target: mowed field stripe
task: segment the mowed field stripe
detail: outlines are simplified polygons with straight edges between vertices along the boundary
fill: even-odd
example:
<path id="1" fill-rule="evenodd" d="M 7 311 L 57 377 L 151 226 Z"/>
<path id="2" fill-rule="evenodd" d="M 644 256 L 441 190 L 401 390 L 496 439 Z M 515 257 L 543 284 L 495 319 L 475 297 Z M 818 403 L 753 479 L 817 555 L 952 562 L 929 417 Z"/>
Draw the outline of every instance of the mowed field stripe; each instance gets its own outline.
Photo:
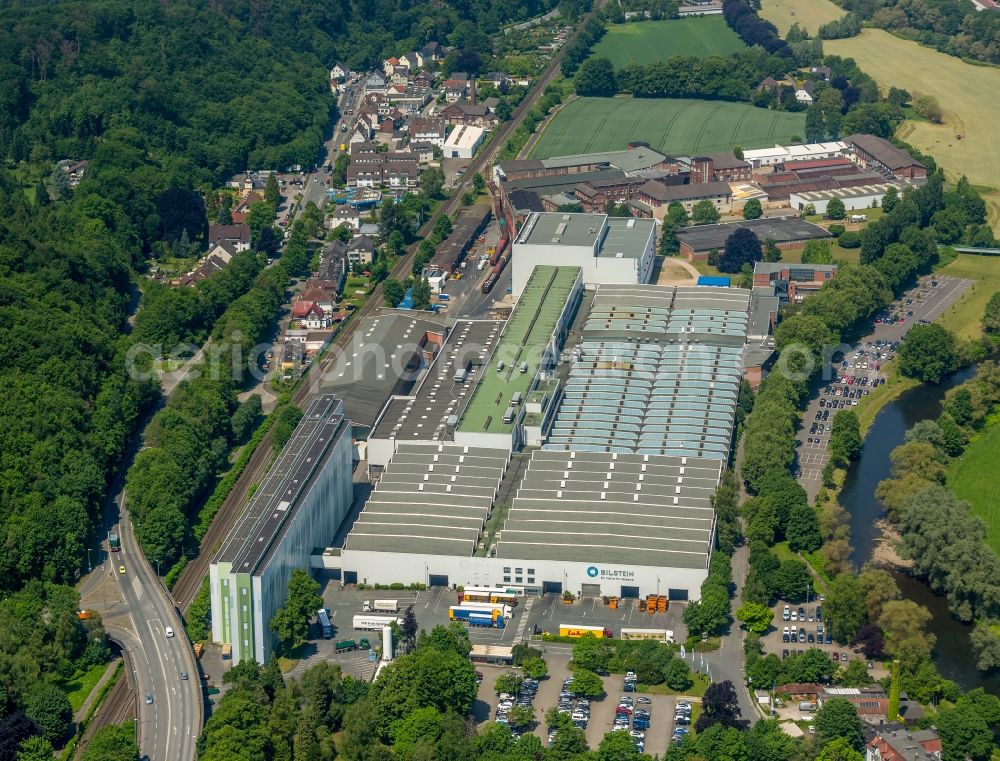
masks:
<path id="1" fill-rule="evenodd" d="M 774 112 L 739 103 L 690 99 L 638 99 L 581 97 L 556 114 L 531 151 L 531 158 L 544 158 L 590 152 L 623 150 L 629 140 L 644 139 L 655 149 L 668 153 L 698 150 L 709 152 L 727 150 L 737 145 L 747 148 L 770 147 L 776 142 L 788 142 L 792 136 L 804 134 L 804 113 Z"/>

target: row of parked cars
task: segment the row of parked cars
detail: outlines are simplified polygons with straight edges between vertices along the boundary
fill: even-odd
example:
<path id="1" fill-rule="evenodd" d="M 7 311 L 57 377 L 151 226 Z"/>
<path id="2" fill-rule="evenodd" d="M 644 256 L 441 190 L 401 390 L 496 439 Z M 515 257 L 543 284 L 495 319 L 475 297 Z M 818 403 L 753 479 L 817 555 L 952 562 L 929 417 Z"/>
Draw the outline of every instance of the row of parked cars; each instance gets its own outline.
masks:
<path id="1" fill-rule="evenodd" d="M 525 678 L 522 683 L 516 695 L 505 693 L 500 693 L 495 722 L 509 727 L 509 712 L 516 705 L 531 707 L 538 688 L 538 681 L 530 678 Z M 520 731 L 512 729 L 512 733 L 519 736 Z"/>
<path id="2" fill-rule="evenodd" d="M 784 627 L 782 637 L 783 643 L 795 642 L 804 643 L 832 644 L 832 637 L 828 631 L 824 632 L 824 628 L 822 623 L 817 625 L 816 633 L 806 631 L 805 627 L 799 627 L 797 631 L 795 627 Z"/>
<path id="3" fill-rule="evenodd" d="M 568 677 L 564 679 L 559 698 L 558 711 L 562 714 L 569 714 L 575 726 L 586 731 L 590 718 L 590 703 L 588 699 L 575 695 L 572 690 L 572 677 Z M 554 741 L 556 731 L 550 728 L 548 737 L 550 746 Z"/>
<path id="4" fill-rule="evenodd" d="M 642 696 L 635 698 L 623 694 L 616 709 L 612 727 L 612 731 L 628 732 L 635 742 L 638 753 L 644 752 L 645 734 L 649 727 L 651 719 L 649 708 L 642 708 L 638 706 L 651 705 L 651 699 Z M 634 672 L 627 672 L 625 681 L 635 683 L 637 680 Z"/>
<path id="5" fill-rule="evenodd" d="M 809 608 L 808 613 L 805 607 L 799 606 L 797 610 L 786 604 L 784 607 L 782 617 L 784 621 L 823 621 L 823 616 L 822 605 L 817 605 L 815 609 Z"/>
<path id="6" fill-rule="evenodd" d="M 689 733 L 689 726 L 691 722 L 692 705 L 687 701 L 682 700 L 677 703 L 675 710 L 675 715 L 674 719 L 675 727 L 672 733 L 672 742 L 676 744 L 681 742 L 684 737 Z"/>

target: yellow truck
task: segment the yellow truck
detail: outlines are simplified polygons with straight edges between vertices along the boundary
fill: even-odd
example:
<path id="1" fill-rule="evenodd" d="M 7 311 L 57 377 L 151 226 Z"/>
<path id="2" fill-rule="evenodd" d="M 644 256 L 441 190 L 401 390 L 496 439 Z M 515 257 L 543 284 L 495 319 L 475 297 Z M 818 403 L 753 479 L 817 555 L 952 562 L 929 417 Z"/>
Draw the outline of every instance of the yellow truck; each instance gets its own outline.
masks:
<path id="1" fill-rule="evenodd" d="M 608 627 L 581 625 L 572 625 L 560 624 L 559 631 L 559 636 L 579 638 L 589 634 L 597 638 L 611 638 L 615 635 Z"/>

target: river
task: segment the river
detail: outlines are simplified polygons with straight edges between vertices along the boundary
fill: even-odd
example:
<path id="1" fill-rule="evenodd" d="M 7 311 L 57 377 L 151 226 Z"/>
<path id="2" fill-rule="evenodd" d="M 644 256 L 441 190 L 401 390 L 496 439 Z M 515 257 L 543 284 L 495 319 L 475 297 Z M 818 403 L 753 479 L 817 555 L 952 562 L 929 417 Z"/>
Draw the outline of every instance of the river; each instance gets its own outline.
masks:
<path id="1" fill-rule="evenodd" d="M 876 524 L 886 514 L 873 493 L 878 482 L 891 476 L 890 452 L 903 442 L 906 430 L 922 419 L 934 419 L 940 414 L 942 401 L 946 391 L 973 376 L 976 368 L 970 367 L 957 372 L 938 385 L 921 385 L 905 393 L 882 409 L 868 432 L 859 460 L 849 469 L 839 501 L 851 515 L 851 531 L 854 548 L 853 561 L 859 567 L 870 559 L 879 534 Z M 927 607 L 933 616 L 929 629 L 937 638 L 934 660 L 939 671 L 943 676 L 956 682 L 965 690 L 981 686 L 1000 696 L 1000 675 L 985 677 L 976 669 L 969 639 L 971 628 L 950 616 L 945 598 L 932 592 L 927 585 L 904 574 L 895 575 L 904 597 Z"/>

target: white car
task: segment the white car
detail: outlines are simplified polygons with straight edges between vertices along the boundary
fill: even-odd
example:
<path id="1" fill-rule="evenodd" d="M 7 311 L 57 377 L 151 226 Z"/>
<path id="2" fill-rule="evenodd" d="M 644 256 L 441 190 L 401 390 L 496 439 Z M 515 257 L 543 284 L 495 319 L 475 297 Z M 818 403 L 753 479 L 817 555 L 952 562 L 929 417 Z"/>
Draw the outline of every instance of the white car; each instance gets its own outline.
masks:
<path id="1" fill-rule="evenodd" d="M 798 616 L 797 611 L 794 611 L 794 610 L 790 612 L 790 620 L 792 621 L 796 621 L 798 620 Z"/>
<path id="2" fill-rule="evenodd" d="M 170 627 L 166 627 L 165 630 L 165 636 L 168 638 L 173 638 L 174 636 L 174 630 Z"/>
<path id="3" fill-rule="evenodd" d="M 791 613 L 789 605 L 785 605 L 783 611 L 782 618 L 786 621 L 790 620 L 790 613 Z"/>

